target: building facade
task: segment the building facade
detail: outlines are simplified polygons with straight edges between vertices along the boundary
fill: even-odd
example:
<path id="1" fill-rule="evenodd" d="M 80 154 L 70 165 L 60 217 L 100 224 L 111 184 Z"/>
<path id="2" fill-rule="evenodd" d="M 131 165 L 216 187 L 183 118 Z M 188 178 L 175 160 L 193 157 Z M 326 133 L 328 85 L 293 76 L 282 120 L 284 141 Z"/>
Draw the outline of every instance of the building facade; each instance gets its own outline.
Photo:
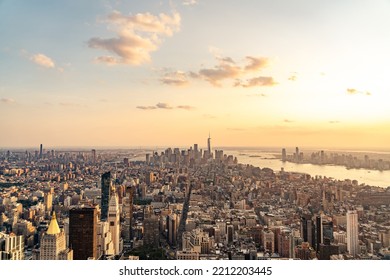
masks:
<path id="1" fill-rule="evenodd" d="M 81 206 L 70 209 L 69 214 L 69 245 L 73 250 L 73 259 L 78 260 L 97 259 L 97 211 L 95 207 L 89 206 Z"/>

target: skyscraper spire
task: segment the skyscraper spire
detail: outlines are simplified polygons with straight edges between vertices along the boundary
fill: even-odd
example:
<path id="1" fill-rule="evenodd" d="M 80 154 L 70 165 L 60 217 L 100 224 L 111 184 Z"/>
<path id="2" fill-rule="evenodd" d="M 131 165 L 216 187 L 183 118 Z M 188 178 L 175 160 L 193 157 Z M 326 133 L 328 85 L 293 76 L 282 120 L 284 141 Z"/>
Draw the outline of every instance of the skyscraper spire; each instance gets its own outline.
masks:
<path id="1" fill-rule="evenodd" d="M 208 144 L 208 154 L 210 158 L 211 156 L 211 140 L 210 133 L 209 131 Z"/>
<path id="2" fill-rule="evenodd" d="M 53 210 L 53 213 L 50 224 L 49 225 L 48 229 L 46 233 L 49 234 L 53 235 L 55 234 L 59 234 L 61 232 L 57 221 L 55 212 Z"/>

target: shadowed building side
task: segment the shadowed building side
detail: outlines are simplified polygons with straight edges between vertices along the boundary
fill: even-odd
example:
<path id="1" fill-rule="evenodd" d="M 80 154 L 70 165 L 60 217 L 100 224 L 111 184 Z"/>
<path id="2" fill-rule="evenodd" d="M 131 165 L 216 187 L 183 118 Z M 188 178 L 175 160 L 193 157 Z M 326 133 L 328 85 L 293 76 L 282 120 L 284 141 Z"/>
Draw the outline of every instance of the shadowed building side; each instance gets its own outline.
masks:
<path id="1" fill-rule="evenodd" d="M 69 246 L 73 251 L 73 259 L 78 260 L 97 259 L 97 211 L 95 207 L 87 206 L 83 206 L 70 209 L 69 214 Z"/>

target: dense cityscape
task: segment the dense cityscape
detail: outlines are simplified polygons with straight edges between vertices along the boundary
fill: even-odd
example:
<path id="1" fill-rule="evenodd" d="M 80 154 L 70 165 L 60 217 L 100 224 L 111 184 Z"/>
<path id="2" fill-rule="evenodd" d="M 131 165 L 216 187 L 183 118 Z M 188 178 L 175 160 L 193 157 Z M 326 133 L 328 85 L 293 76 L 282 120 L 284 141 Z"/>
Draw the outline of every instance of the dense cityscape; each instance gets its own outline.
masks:
<path id="1" fill-rule="evenodd" d="M 117 260 L 159 259 L 196 260 L 266 260 L 270 259 L 335 260 L 361 259 L 368 260 L 390 259 L 390 187 L 384 188 L 369 186 L 352 179 L 338 180 L 326 177 L 253 166 L 240 163 L 238 159 L 219 150 L 212 150 L 210 135 L 204 150 L 196 144 L 186 149 L 170 148 L 160 151 L 118 149 L 114 150 L 45 150 L 42 144 L 37 150 L 20 150 L 0 152 L 0 260 Z M 282 160 L 302 160 L 298 148 L 296 154 L 289 159 L 282 149 Z M 323 163 L 327 157 L 320 152 L 319 158 Z"/>

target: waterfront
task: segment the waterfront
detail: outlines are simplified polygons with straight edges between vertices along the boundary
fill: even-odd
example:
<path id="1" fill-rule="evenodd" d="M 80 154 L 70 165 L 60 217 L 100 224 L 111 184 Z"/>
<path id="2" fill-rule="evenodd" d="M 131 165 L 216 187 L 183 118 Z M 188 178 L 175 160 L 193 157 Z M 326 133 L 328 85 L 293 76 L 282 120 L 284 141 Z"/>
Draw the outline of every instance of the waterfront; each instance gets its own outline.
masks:
<path id="1" fill-rule="evenodd" d="M 300 164 L 289 162 L 283 162 L 278 158 L 276 156 L 276 152 L 262 150 L 261 148 L 257 149 L 232 149 L 226 148 L 226 153 L 237 157 L 239 163 L 248 164 L 262 168 L 267 167 L 272 169 L 275 171 L 280 171 L 283 167 L 285 171 L 292 172 L 297 172 L 310 174 L 312 176 L 317 176 L 315 175 L 330 177 L 339 180 L 343 180 L 348 179 L 353 180 L 357 180 L 359 184 L 363 183 L 367 185 L 383 187 L 384 188 L 390 186 L 390 171 L 384 171 L 361 169 L 348 169 L 344 166 L 326 165 Z"/>
<path id="2" fill-rule="evenodd" d="M 262 168 L 271 168 L 276 172 L 281 170 L 282 167 L 287 172 L 293 172 L 306 173 L 312 176 L 324 176 L 333 178 L 337 180 L 343 180 L 348 179 L 353 180 L 357 180 L 359 184 L 363 183 L 367 185 L 386 188 L 390 186 L 390 171 L 383 171 L 363 169 L 348 169 L 344 166 L 328 165 L 300 164 L 289 162 L 282 162 L 280 158 L 277 156 L 280 149 L 260 148 L 247 148 L 227 147 L 223 147 L 224 152 L 237 158 L 239 163 L 251 165 Z M 130 160 L 134 161 L 145 161 L 145 153 L 137 153 L 137 155 Z M 164 151 L 164 149 L 157 149 L 156 151 L 160 153 Z M 358 151 L 353 151 L 353 153 L 358 153 Z M 151 149 L 149 153 L 153 153 Z M 384 156 L 387 152 L 383 152 Z M 345 153 L 349 153 L 346 150 Z"/>

